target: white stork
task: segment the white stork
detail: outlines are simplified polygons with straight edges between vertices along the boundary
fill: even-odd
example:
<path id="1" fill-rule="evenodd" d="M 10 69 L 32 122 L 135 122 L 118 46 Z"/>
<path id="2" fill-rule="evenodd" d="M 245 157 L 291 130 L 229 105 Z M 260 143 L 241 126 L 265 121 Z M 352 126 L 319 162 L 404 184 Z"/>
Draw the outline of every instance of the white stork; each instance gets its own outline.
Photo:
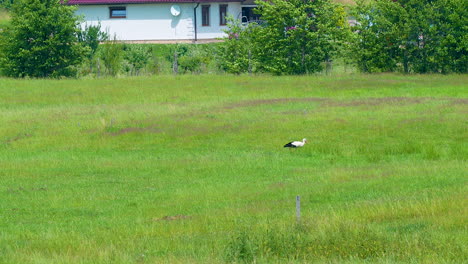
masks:
<path id="1" fill-rule="evenodd" d="M 293 141 L 288 143 L 284 145 L 284 147 L 295 148 L 304 146 L 307 141 L 305 137 L 302 141 Z"/>

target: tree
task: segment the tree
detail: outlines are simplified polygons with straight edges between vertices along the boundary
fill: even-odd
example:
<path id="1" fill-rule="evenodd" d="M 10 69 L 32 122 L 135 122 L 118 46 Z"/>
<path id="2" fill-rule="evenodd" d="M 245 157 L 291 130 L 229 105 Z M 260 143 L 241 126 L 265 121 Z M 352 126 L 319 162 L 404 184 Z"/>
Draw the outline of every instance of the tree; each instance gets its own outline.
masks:
<path id="1" fill-rule="evenodd" d="M 138 45 L 123 45 L 123 52 L 124 50 L 123 56 L 125 61 L 126 71 L 133 75 L 138 75 L 143 68 L 148 64 L 151 57 L 152 49 L 146 46 Z"/>
<path id="2" fill-rule="evenodd" d="M 346 42 L 346 38 L 349 32 L 344 10 L 338 5 L 328 0 L 273 0 L 269 1 L 257 1 L 262 18 L 266 23 L 258 33 L 258 39 L 259 47 L 258 51 L 259 65 L 264 71 L 271 72 L 278 74 L 302 74 L 316 72 L 322 70 L 322 62 L 331 60 L 338 50 L 339 46 Z"/>
<path id="3" fill-rule="evenodd" d="M 100 42 L 106 41 L 109 40 L 109 34 L 105 32 L 101 31 L 101 23 L 99 22 L 98 24 L 94 25 L 85 25 L 84 29 L 81 31 L 77 32 L 77 35 L 78 41 L 88 49 L 87 52 L 86 56 L 90 59 L 94 56 L 98 48 Z"/>
<path id="4" fill-rule="evenodd" d="M 0 10 L 1 8 L 10 9 L 14 2 L 13 0 L 0 0 Z"/>
<path id="5" fill-rule="evenodd" d="M 114 34 L 114 38 L 103 43 L 99 48 L 99 56 L 102 60 L 107 74 L 112 76 L 116 76 L 120 71 L 122 66 L 124 51 L 124 45 L 118 41 L 116 36 Z"/>
<path id="6" fill-rule="evenodd" d="M 254 62 L 252 58 L 252 53 L 256 44 L 254 38 L 258 29 L 259 29 L 256 24 L 250 24 L 246 26 L 242 25 L 240 20 L 236 19 L 232 16 L 228 16 L 227 21 L 228 29 L 225 31 L 228 36 L 226 40 L 219 46 L 219 52 L 218 50 L 220 68 L 229 73 L 239 74 L 252 71 L 254 67 Z"/>
<path id="7" fill-rule="evenodd" d="M 232 59 L 223 63 L 224 67 L 236 72 L 245 71 L 246 65 L 258 72 L 269 72 L 275 74 L 304 74 L 316 72 L 322 70 L 324 61 L 330 62 L 339 52 L 341 46 L 346 45 L 351 34 L 346 18 L 344 10 L 341 6 L 328 0 L 273 0 L 267 1 L 257 0 L 257 11 L 261 16 L 262 23 L 258 25 L 253 24 L 246 27 L 235 24 L 231 25 L 223 52 L 230 54 Z"/>
<path id="8" fill-rule="evenodd" d="M 468 29 L 468 11 L 463 1 L 455 0 L 394 0 L 376 0 L 374 1 L 359 1 L 355 13 L 359 23 L 355 29 L 358 36 L 356 40 L 354 52 L 357 64 L 361 71 L 368 72 L 396 71 L 420 73 L 439 72 L 443 73 L 456 72 L 466 72 L 468 68 L 467 56 L 468 52 L 468 41 L 466 33 Z"/>
<path id="9" fill-rule="evenodd" d="M 89 73 L 93 72 L 93 66 L 98 64 L 95 58 L 100 43 L 109 40 L 109 34 L 105 32 L 101 31 L 101 24 L 100 22 L 94 25 L 85 25 L 83 30 L 78 32 L 77 36 L 78 40 L 85 48 L 84 57 L 87 61 L 85 63 L 89 64 Z"/>
<path id="10" fill-rule="evenodd" d="M 0 67 L 6 76 L 17 77 L 49 77 L 72 76 L 77 72 L 75 66 L 81 62 L 84 54 L 84 48 L 77 40 L 77 34 L 80 30 L 78 26 L 78 18 L 74 13 L 74 7 L 66 5 L 59 0 L 23 0 L 15 2 L 11 12 L 11 26 L 4 31 L 0 36 Z"/>

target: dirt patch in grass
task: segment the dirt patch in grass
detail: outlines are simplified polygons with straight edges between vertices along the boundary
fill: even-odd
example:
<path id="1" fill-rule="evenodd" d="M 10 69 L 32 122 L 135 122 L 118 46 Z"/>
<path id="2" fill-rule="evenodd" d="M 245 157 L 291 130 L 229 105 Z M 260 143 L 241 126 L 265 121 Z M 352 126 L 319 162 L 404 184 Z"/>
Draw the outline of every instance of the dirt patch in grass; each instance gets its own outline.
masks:
<path id="1" fill-rule="evenodd" d="M 465 104 L 468 100 L 455 98 L 414 97 L 388 97 L 348 99 L 334 99 L 319 97 L 307 97 L 305 98 L 276 98 L 268 99 L 246 100 L 214 107 L 208 110 L 187 112 L 174 115 L 173 118 L 181 121 L 189 119 L 200 119 L 207 118 L 215 120 L 218 119 L 216 115 L 228 111 L 243 108 L 254 107 L 268 105 L 302 103 L 316 103 L 317 109 L 331 107 L 364 107 L 387 106 L 396 106 L 420 104 L 437 101 L 447 101 L 459 104 Z M 284 111 L 280 114 L 288 115 L 293 114 L 293 115 L 308 114 L 309 110 L 303 110 L 293 109 L 291 110 Z M 337 122 L 342 123 L 346 123 L 346 120 L 334 120 Z M 231 127 L 223 127 L 222 130 L 229 130 Z M 194 130 L 204 130 L 199 128 L 194 128 Z"/>
<path id="2" fill-rule="evenodd" d="M 274 189 L 272 190 L 279 189 L 284 189 L 286 187 L 286 183 L 282 182 L 275 182 L 277 183 L 273 183 L 269 185 L 268 186 L 269 189 Z"/>
<path id="3" fill-rule="evenodd" d="M 413 118 L 405 119 L 400 121 L 401 124 L 411 124 L 425 122 L 433 120 L 433 117 L 432 119 L 428 117 L 415 117 L 417 118 Z"/>
<path id="4" fill-rule="evenodd" d="M 366 106 L 392 105 L 401 105 L 418 104 L 423 103 L 431 99 L 428 98 L 410 97 L 384 97 L 382 98 L 368 98 L 352 100 L 344 101 L 330 101 L 325 104 L 326 106 L 337 107 L 345 107 Z"/>
<path id="5" fill-rule="evenodd" d="M 452 98 L 448 99 L 450 100 L 452 104 L 459 105 L 464 105 L 468 104 L 468 99 L 456 98 Z"/>
<path id="6" fill-rule="evenodd" d="M 189 131 L 194 134 L 204 134 L 211 133 L 219 131 L 232 132 L 236 132 L 240 131 L 240 129 L 233 126 L 234 125 L 228 124 L 221 124 L 223 125 L 216 126 L 212 126 L 194 125 L 185 125 L 184 128 L 185 128 Z"/>
<path id="7" fill-rule="evenodd" d="M 240 108 L 245 107 L 252 107 L 261 105 L 276 104 L 284 103 L 297 102 L 322 102 L 330 100 L 325 98 L 309 97 L 311 98 L 282 98 L 266 99 L 250 100 L 224 106 L 223 109 L 229 110 L 230 109 Z"/>
<path id="8" fill-rule="evenodd" d="M 109 132 L 105 132 L 108 134 L 112 136 L 118 136 L 130 133 L 144 133 L 142 132 L 151 133 L 160 133 L 163 131 L 162 130 L 155 126 L 151 126 L 152 127 L 129 127 L 118 129 L 117 131 Z"/>
<path id="9" fill-rule="evenodd" d="M 371 98 L 365 98 L 350 100 L 335 100 L 326 98 L 314 97 L 310 97 L 306 98 L 281 98 L 267 99 L 251 100 L 227 105 L 221 108 L 225 110 L 246 107 L 253 107 L 262 105 L 275 104 L 287 103 L 302 102 L 316 102 L 321 103 L 321 106 L 338 107 L 370 106 L 387 105 L 393 104 L 397 105 L 418 104 L 426 102 L 432 100 L 438 100 L 438 99 L 426 97 L 393 97 Z"/>
<path id="10" fill-rule="evenodd" d="M 19 188 L 8 188 L 7 191 L 9 193 L 22 193 L 31 191 L 34 192 L 42 192 L 50 190 L 46 187 L 40 187 L 28 188 L 28 189 L 21 187 L 17 187 Z"/>
<path id="11" fill-rule="evenodd" d="M 182 121 L 191 119 L 196 120 L 203 120 L 208 119 L 214 121 L 218 120 L 218 114 L 222 115 L 225 112 L 241 108 L 254 107 L 268 105 L 303 103 L 313 103 L 316 110 L 325 109 L 328 107 L 365 107 L 388 106 L 399 106 L 429 103 L 432 102 L 443 102 L 446 104 L 455 104 L 459 105 L 468 103 L 468 99 L 427 97 L 379 97 L 348 99 L 337 99 L 318 97 L 294 98 L 278 98 L 266 99 L 246 100 L 213 107 L 214 108 L 198 111 L 193 111 L 182 113 L 178 113 L 171 116 L 173 120 Z M 133 126 L 121 128 L 115 127 L 108 127 L 104 129 L 106 135 L 117 136 L 133 133 L 163 133 L 163 129 L 153 124 L 158 122 L 158 118 L 151 117 L 139 121 L 143 124 L 147 124 L 147 127 L 141 127 Z M 230 124 L 222 124 L 222 121 L 216 121 L 222 125 L 214 127 L 213 124 L 209 126 L 192 124 L 191 130 L 196 134 L 212 133 L 214 130 L 235 132 L 241 129 Z M 282 111 L 281 114 L 291 115 L 308 114 L 310 110 L 293 110 Z M 342 119 L 334 119 L 336 123 L 346 124 L 349 121 Z M 402 120 L 401 124 L 413 123 L 420 120 Z M 185 128 L 190 125 L 185 123 Z M 93 133 L 98 131 L 94 131 L 89 131 Z"/>
<path id="12" fill-rule="evenodd" d="M 155 218 L 151 220 L 153 221 L 173 221 L 180 220 L 189 219 L 193 218 L 191 216 L 183 215 L 176 215 L 172 216 L 166 216 L 159 218 Z"/>
<path id="13" fill-rule="evenodd" d="M 354 176 L 355 179 L 364 180 L 370 179 L 385 178 L 391 177 L 395 174 L 393 172 L 389 171 L 383 171 L 385 172 L 367 173 L 361 173 Z"/>
<path id="14" fill-rule="evenodd" d="M 32 134 L 28 133 L 20 133 L 15 136 L 10 138 L 9 138 L 4 141 L 5 144 L 10 144 L 10 143 L 14 142 L 31 137 L 32 137 Z"/>
<path id="15" fill-rule="evenodd" d="M 246 107 L 253 107 L 262 105 L 286 103 L 303 102 L 316 102 L 321 103 L 321 106 L 338 107 L 372 106 L 387 105 L 406 105 L 426 103 L 430 101 L 449 100 L 453 104 L 468 104 L 468 99 L 452 98 L 417 97 L 390 97 L 368 98 L 364 98 L 348 100 L 336 100 L 327 98 L 313 97 L 306 98 L 282 98 L 264 99 L 243 101 L 238 103 L 229 104 L 221 108 L 225 110 Z"/>
<path id="16" fill-rule="evenodd" d="M 330 178 L 331 182 L 339 183 L 364 180 L 370 180 L 382 178 L 387 178 L 391 177 L 395 175 L 394 171 L 390 169 L 385 169 L 379 170 L 374 167 L 368 166 L 370 167 L 350 168 L 343 168 L 345 167 L 336 168 Z"/>

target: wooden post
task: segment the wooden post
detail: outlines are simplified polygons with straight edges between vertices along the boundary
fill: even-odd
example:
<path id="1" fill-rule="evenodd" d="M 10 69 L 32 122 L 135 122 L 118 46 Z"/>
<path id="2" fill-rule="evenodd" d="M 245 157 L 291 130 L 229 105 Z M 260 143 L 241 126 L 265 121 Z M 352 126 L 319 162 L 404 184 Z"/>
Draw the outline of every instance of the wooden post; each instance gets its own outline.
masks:
<path id="1" fill-rule="evenodd" d="M 178 53 L 177 55 L 178 51 L 178 45 L 177 45 L 174 52 L 173 65 L 173 73 L 177 75 L 178 73 Z"/>
<path id="2" fill-rule="evenodd" d="M 249 75 L 252 74 L 252 70 L 251 55 L 251 51 L 249 47 L 248 54 L 248 71 Z"/>
<path id="3" fill-rule="evenodd" d="M 100 75 L 101 65 L 100 64 L 100 60 L 98 57 L 97 62 L 97 76 L 99 79 Z"/>
<path id="4" fill-rule="evenodd" d="M 326 62 L 326 75 L 328 75 L 332 73 L 332 61 L 331 59 L 327 59 Z"/>
<path id="5" fill-rule="evenodd" d="M 301 216 L 300 207 L 300 197 L 298 194 L 296 197 L 296 219 L 297 223 L 300 223 L 300 214 Z"/>

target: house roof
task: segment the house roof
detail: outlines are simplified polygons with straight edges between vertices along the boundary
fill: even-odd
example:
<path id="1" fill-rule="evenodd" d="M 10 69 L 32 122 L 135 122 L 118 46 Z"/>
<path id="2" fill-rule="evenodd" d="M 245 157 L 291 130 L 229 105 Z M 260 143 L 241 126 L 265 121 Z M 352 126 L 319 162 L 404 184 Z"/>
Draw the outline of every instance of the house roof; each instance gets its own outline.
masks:
<path id="1" fill-rule="evenodd" d="M 156 3 L 197 3 L 202 2 L 200 3 L 209 2 L 241 2 L 244 0 L 69 0 L 66 4 L 73 5 L 98 5 L 121 4 L 135 4 Z"/>

